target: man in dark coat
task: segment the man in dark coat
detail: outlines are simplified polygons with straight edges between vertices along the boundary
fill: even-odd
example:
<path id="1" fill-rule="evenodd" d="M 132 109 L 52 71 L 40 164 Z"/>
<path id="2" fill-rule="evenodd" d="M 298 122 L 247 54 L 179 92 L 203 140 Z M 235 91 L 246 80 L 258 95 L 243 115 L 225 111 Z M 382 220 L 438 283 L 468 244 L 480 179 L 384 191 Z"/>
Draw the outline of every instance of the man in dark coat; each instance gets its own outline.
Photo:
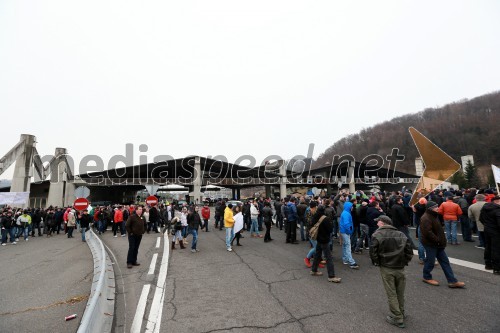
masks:
<path id="1" fill-rule="evenodd" d="M 398 230 L 404 233 L 405 235 L 412 244 L 412 248 L 416 249 L 412 239 L 411 239 L 409 231 L 409 227 L 411 224 L 410 219 L 404 207 L 403 200 L 402 196 L 397 196 L 395 202 L 391 208 L 391 213 L 393 225 Z"/>
<path id="2" fill-rule="evenodd" d="M 493 197 L 491 202 L 485 204 L 481 210 L 479 220 L 484 226 L 485 248 L 484 256 L 486 269 L 490 270 L 493 269 L 494 274 L 500 275 L 500 196 Z"/>
<path id="3" fill-rule="evenodd" d="M 126 222 L 126 228 L 128 236 L 129 244 L 129 248 L 127 258 L 127 268 L 131 268 L 134 266 L 138 266 L 140 265 L 137 261 L 138 250 L 142 239 L 142 237 L 145 232 L 145 227 L 146 223 L 144 218 L 142 214 L 143 212 L 143 206 L 138 206 L 133 214 L 129 216 Z"/>
<path id="4" fill-rule="evenodd" d="M 423 281 L 431 285 L 438 286 L 439 282 L 432 279 L 431 273 L 434 267 L 435 259 L 437 259 L 447 279 L 449 288 L 463 288 L 466 284 L 462 282 L 458 282 L 454 275 L 447 255 L 445 251 L 447 240 L 443 228 L 439 219 L 438 204 L 432 201 L 428 201 L 426 205 L 426 211 L 422 217 L 420 223 L 420 240 L 425 248 L 426 256 L 423 271 Z"/>
<path id="5" fill-rule="evenodd" d="M 397 229 L 389 217 L 382 215 L 377 220 L 379 228 L 372 236 L 372 245 L 370 249 L 370 256 L 374 265 L 379 266 L 384 286 L 388 299 L 391 315 L 386 317 L 386 321 L 393 325 L 401 328 L 405 328 L 404 319 L 405 315 L 404 306 L 404 296 L 406 279 L 404 269 L 412 259 L 413 255 L 412 244 L 405 234 Z"/>
<path id="6" fill-rule="evenodd" d="M 310 274 L 314 276 L 320 276 L 324 274 L 317 271 L 322 257 L 323 251 L 326 260 L 328 275 L 328 282 L 340 283 L 342 279 L 335 276 L 333 260 L 329 244 L 331 240 L 331 235 L 333 231 L 333 225 L 332 220 L 325 215 L 325 210 L 324 206 L 317 207 L 317 203 L 313 201 L 310 204 L 310 209 L 313 216 L 313 220 L 312 222 L 313 226 L 318 223 L 322 223 L 319 226 L 317 236 L 317 242 L 315 256 Z"/>

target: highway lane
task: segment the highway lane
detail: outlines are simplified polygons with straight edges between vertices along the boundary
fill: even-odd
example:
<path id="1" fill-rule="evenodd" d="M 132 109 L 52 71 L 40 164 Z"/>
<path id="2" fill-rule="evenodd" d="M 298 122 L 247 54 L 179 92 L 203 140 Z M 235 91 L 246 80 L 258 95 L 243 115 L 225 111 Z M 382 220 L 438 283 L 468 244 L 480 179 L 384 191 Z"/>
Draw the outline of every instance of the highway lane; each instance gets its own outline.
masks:
<path id="1" fill-rule="evenodd" d="M 21 238 L 17 245 L 0 246 L 0 332 L 76 332 L 84 311 L 90 294 L 93 272 L 93 261 L 91 252 L 86 243 L 81 241 L 79 233 L 75 231 L 73 239 L 68 239 L 64 234 L 56 235 L 50 238 L 43 237 L 30 237 L 27 243 Z M 75 313 L 79 316 L 75 319 L 65 322 L 64 317 Z"/>

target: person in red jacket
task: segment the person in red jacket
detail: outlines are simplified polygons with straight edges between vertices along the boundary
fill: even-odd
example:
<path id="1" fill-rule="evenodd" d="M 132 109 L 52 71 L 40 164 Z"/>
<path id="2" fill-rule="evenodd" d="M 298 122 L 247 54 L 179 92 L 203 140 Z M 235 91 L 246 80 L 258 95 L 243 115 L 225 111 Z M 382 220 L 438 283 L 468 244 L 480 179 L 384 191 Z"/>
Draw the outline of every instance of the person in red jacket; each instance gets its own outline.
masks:
<path id="1" fill-rule="evenodd" d="M 459 205 L 453 202 L 453 197 L 447 197 L 447 201 L 441 204 L 438 211 L 440 215 L 442 215 L 444 220 L 447 238 L 447 242 L 453 245 L 460 245 L 457 240 L 457 226 L 459 218 L 463 213 Z"/>
<path id="2" fill-rule="evenodd" d="M 113 226 L 113 234 L 116 239 L 117 236 L 117 230 L 119 227 L 122 238 L 123 237 L 125 237 L 125 234 L 123 224 L 123 207 L 119 205 L 115 211 L 113 221 L 114 221 Z"/>
<path id="3" fill-rule="evenodd" d="M 206 228 L 206 232 L 209 232 L 208 228 L 208 224 L 210 217 L 210 209 L 207 202 L 205 204 L 201 211 L 203 222 L 204 220 L 204 223 L 201 229 L 202 231 L 205 227 Z"/>

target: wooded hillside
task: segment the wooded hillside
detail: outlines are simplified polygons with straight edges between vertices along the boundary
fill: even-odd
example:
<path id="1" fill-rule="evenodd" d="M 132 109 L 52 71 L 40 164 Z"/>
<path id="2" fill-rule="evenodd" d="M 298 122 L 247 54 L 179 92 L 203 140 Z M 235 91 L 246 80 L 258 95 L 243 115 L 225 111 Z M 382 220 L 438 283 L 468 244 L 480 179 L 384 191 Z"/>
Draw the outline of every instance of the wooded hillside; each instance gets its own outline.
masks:
<path id="1" fill-rule="evenodd" d="M 385 157 L 391 153 L 392 148 L 399 148 L 401 154 L 405 155 L 405 161 L 399 165 L 398 170 L 415 174 L 415 159 L 419 154 L 408 131 L 409 127 L 413 126 L 460 163 L 462 155 L 473 155 L 475 164 L 480 167 L 492 164 L 500 165 L 500 92 L 495 92 L 469 100 L 464 100 L 452 103 L 440 108 L 430 108 L 420 112 L 403 116 L 363 129 L 360 133 L 350 135 L 336 142 L 317 158 L 313 167 L 319 167 L 331 162 L 334 155 L 352 154 L 359 162 L 364 157 L 370 154 L 379 154 Z"/>

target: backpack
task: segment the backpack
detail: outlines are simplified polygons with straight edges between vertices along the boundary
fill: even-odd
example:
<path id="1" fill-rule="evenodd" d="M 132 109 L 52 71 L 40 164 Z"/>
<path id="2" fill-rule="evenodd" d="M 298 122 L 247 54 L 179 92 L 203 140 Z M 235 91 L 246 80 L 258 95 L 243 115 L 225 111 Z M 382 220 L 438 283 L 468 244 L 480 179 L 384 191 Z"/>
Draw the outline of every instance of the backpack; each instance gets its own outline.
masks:
<path id="1" fill-rule="evenodd" d="M 326 217 L 327 216 L 323 215 L 316 224 L 311 227 L 309 231 L 309 235 L 311 239 L 316 240 L 318 235 L 319 227 L 323 221 Z"/>

